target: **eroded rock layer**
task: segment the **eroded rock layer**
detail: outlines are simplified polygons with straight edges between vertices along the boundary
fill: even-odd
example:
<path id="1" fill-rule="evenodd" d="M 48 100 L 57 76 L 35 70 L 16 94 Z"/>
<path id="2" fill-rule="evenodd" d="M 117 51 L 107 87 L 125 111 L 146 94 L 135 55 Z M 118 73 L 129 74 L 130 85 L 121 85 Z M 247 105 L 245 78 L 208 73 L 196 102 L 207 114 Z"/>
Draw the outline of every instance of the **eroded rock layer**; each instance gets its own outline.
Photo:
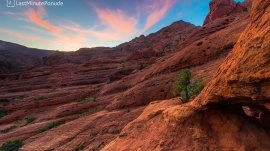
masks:
<path id="1" fill-rule="evenodd" d="M 176 105 L 175 100 L 170 100 L 158 102 L 150 104 L 138 118 L 127 125 L 116 139 L 106 146 L 103 150 L 164 150 L 206 150 L 260 150 L 264 151 L 269 150 L 270 146 L 269 142 L 270 138 L 270 110 L 269 106 L 270 82 L 270 55 L 270 0 L 259 0 L 253 2 L 251 17 L 251 22 L 240 37 L 232 52 L 226 58 L 211 81 L 197 98 L 189 103 Z"/>
<path id="2" fill-rule="evenodd" d="M 255 148 L 259 145 L 267 147 L 264 142 L 255 143 L 258 137 L 268 139 L 268 133 L 262 128 L 267 126 L 262 118 L 268 116 L 256 116 L 266 114 L 268 92 L 266 83 L 261 82 L 267 80 L 268 74 L 267 61 L 263 60 L 262 56 L 267 57 L 267 51 L 259 53 L 263 56 L 244 51 L 248 46 L 255 47 L 249 40 L 254 39 L 250 36 L 241 36 L 243 45 L 236 43 L 240 35 L 251 21 L 249 17 L 249 9 L 234 14 L 223 16 L 210 22 L 201 28 L 182 21 L 177 22 L 149 36 L 141 36 L 129 42 L 120 45 L 114 48 L 83 48 L 75 52 L 57 52 L 44 58 L 44 65 L 14 74 L 0 74 L 0 108 L 1 112 L 0 125 L 0 145 L 8 140 L 21 139 L 25 145 L 20 149 L 25 151 L 52 150 L 100 150 L 108 144 L 107 150 L 117 149 L 122 150 L 136 149 L 151 150 L 167 150 L 179 149 L 181 142 L 184 150 L 195 141 L 195 147 L 190 149 L 209 149 L 203 145 L 214 143 L 208 147 L 213 150 L 221 147 L 229 149 L 248 144 Z M 171 100 L 159 103 L 155 101 L 142 113 L 145 107 L 151 102 L 157 100 L 169 99 L 173 97 L 172 90 L 176 73 L 183 68 L 189 68 L 194 76 L 202 79 L 204 83 L 211 82 L 200 96 L 192 103 L 180 105 L 178 100 Z M 247 81 L 253 76 L 259 78 L 261 71 L 266 78 L 259 80 L 260 86 L 258 96 L 251 96 L 252 82 L 246 85 Z M 252 135 L 250 142 L 242 138 L 237 142 L 234 134 L 228 132 L 228 139 L 224 139 L 220 134 L 229 128 L 244 135 Z M 256 105 L 239 103 L 233 106 L 226 106 L 226 102 L 231 102 L 239 99 L 245 103 L 249 96 Z M 268 20 L 265 16 L 261 27 L 258 23 L 257 32 L 267 31 Z M 258 71 L 249 75 L 249 63 L 252 55 L 256 56 L 258 59 L 250 65 Z M 230 78 L 238 61 L 242 63 L 236 77 Z M 256 13 L 252 13 L 252 23 L 249 30 L 261 17 L 254 17 Z M 268 45 L 262 38 L 259 47 L 264 48 Z M 56 126 L 50 129 L 46 129 L 53 121 Z M 249 89 L 241 90 L 240 84 L 244 84 Z M 234 46 L 236 50 L 226 58 Z M 253 9 L 262 10 L 258 6 Z M 222 124 L 226 126 L 219 129 Z M 195 129 L 190 129 L 193 125 Z M 248 129 L 250 133 L 245 133 Z M 243 61 L 238 55 L 242 56 Z M 249 7 L 248 3 L 244 5 Z"/>

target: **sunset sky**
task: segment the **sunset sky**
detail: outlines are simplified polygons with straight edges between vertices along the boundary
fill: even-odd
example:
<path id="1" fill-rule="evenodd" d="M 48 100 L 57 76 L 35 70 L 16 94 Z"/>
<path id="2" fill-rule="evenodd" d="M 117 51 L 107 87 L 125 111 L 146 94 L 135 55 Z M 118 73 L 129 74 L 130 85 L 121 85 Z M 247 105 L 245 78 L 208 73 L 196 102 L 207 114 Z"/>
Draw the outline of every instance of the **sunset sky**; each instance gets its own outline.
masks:
<path id="1" fill-rule="evenodd" d="M 183 20 L 197 25 L 201 25 L 209 10 L 209 5 L 210 0 L 47 0 L 50 1 L 62 1 L 64 6 L 25 6 L 7 7 L 7 0 L 0 0 L 0 40 L 12 42 L 35 48 L 48 49 L 66 51 L 75 51 L 82 47 L 86 47 L 107 46 L 111 47 L 130 40 L 142 34 L 147 35 L 156 31 L 178 20 Z M 16 0 L 19 1 L 27 1 L 25 0 Z"/>

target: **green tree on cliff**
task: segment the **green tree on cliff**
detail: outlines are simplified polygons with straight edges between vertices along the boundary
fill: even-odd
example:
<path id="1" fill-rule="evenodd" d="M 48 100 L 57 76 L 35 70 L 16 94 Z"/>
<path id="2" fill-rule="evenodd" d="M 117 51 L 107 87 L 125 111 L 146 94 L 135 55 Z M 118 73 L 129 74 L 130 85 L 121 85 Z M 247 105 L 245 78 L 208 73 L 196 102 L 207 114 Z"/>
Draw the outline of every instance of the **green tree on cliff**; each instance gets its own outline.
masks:
<path id="1" fill-rule="evenodd" d="M 191 78 L 191 74 L 190 70 L 186 69 L 182 70 L 177 75 L 175 81 L 174 92 L 176 96 L 181 96 L 184 103 L 188 102 L 191 97 L 195 97 L 196 96 L 201 92 L 204 87 L 204 85 L 200 82 L 202 81 L 198 79 L 192 80 Z"/>

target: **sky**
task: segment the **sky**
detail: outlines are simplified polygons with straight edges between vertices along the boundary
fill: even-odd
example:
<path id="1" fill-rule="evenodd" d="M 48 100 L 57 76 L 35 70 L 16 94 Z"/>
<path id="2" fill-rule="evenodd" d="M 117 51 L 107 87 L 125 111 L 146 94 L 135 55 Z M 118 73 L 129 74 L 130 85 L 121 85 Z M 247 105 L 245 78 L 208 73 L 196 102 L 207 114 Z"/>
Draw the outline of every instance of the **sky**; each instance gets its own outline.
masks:
<path id="1" fill-rule="evenodd" d="M 17 43 L 29 47 L 44 49 L 64 51 L 75 51 L 83 47 L 96 47 L 100 46 L 113 47 L 130 40 L 141 35 L 147 35 L 157 31 L 164 27 L 169 25 L 176 21 L 183 20 L 198 26 L 201 26 L 209 10 L 209 4 L 210 0 L 47 0 L 47 2 L 54 2 L 55 6 L 51 3 L 45 3 L 46 0 L 0 0 L 0 39 L 6 41 Z M 22 2 L 30 1 L 34 3 L 43 2 L 43 5 L 28 5 Z"/>

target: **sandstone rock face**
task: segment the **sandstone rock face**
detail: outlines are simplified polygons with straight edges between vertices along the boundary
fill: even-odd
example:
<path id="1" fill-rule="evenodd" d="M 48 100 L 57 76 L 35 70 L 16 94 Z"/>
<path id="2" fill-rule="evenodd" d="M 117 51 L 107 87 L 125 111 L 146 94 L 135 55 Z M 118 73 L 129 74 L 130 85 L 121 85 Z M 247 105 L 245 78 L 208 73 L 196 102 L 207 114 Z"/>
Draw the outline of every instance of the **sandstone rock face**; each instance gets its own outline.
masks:
<path id="1" fill-rule="evenodd" d="M 175 99 L 158 102 L 152 102 L 138 118 L 128 124 L 121 132 L 116 139 L 111 142 L 102 149 L 102 151 L 115 151 L 138 150 L 146 151 L 151 150 L 155 150 L 157 151 L 162 150 L 177 151 L 181 150 L 188 151 L 205 151 L 210 150 L 217 151 L 238 150 L 242 151 L 251 150 L 266 150 L 270 147 L 269 143 L 269 133 L 254 123 L 233 112 L 234 108 L 223 109 L 219 108 L 198 112 L 194 112 L 191 106 L 183 105 L 179 105 L 179 100 Z M 177 116 L 177 122 L 169 117 L 174 114 L 181 115 L 181 117 Z M 179 108 L 178 112 L 176 112 L 176 108 Z M 174 109 L 174 113 L 170 111 Z"/>
<path id="2" fill-rule="evenodd" d="M 219 102 L 227 102 L 229 101 L 234 104 L 241 104 L 245 105 L 256 108 L 256 105 L 262 108 L 262 113 L 264 110 L 264 106 L 266 111 L 267 111 L 266 107 L 269 102 L 269 92 L 270 64 L 269 60 L 270 58 L 270 33 L 269 35 L 270 28 L 269 23 L 270 25 L 269 17 L 270 1 L 269 0 L 265 1 L 259 1 L 253 2 L 253 10 L 251 14 L 251 23 L 244 32 L 241 36 L 233 50 L 228 56 L 220 67 L 215 79 L 213 79 L 203 93 L 197 98 L 197 102 L 199 102 L 203 105 L 208 104 Z M 260 122 L 267 124 L 269 127 L 268 121 L 262 121 Z M 265 112 L 264 114 L 270 114 Z"/>
<path id="3" fill-rule="evenodd" d="M 23 139 L 24 145 L 20 150 L 76 150 L 80 149 L 91 150 L 100 150 L 116 137 L 128 123 L 138 117 L 149 102 L 172 98 L 172 86 L 174 82 L 174 78 L 178 71 L 185 68 L 189 68 L 195 77 L 201 77 L 206 84 L 213 79 L 220 65 L 231 51 L 243 31 L 250 22 L 248 10 L 232 15 L 227 16 L 214 20 L 203 27 L 199 27 L 180 21 L 162 29 L 158 32 L 147 36 L 141 36 L 114 48 L 83 48 L 75 52 L 59 52 L 44 58 L 44 65 L 20 73 L 0 75 L 0 106 L 1 114 L 8 114 L 0 118 L 0 145 L 8 140 Z M 177 128 L 180 132 L 175 134 L 173 129 L 167 129 L 176 125 L 181 116 L 189 118 L 198 108 L 186 104 L 180 106 L 185 109 L 178 110 L 179 100 L 174 99 L 164 102 L 151 104 L 141 117 L 138 126 L 133 127 L 134 136 L 139 136 L 135 130 L 140 127 L 147 128 L 144 123 L 153 122 L 149 128 L 153 133 L 148 136 L 154 135 L 158 125 L 166 132 L 170 132 L 168 136 L 184 136 L 186 130 Z M 193 121 L 193 125 L 199 119 L 198 128 L 212 113 L 217 113 L 223 119 L 223 111 L 215 110 L 207 112 L 202 119 L 199 113 Z M 234 120 L 227 124 L 234 123 L 241 127 L 249 122 L 228 113 L 225 119 Z M 61 122 L 60 126 L 44 132 L 38 130 L 52 122 Z M 245 112 L 251 115 L 262 112 L 256 108 L 245 107 Z M 169 142 L 163 141 L 164 145 L 173 149 L 175 142 L 175 137 L 171 137 Z M 215 121 L 216 117 L 214 115 L 209 125 L 202 125 L 206 128 L 212 125 L 219 127 L 219 121 Z M 193 137 L 206 142 L 199 136 L 209 136 L 198 131 L 198 135 Z M 147 134 L 140 131 L 142 139 Z M 190 122 L 182 127 L 191 127 Z M 153 142 L 152 138 L 148 138 L 149 144 Z M 132 148 L 139 148 L 135 143 Z M 118 137 L 127 138 L 125 134 Z M 237 123 L 240 119 L 244 123 Z M 165 125 L 165 121 L 172 124 Z M 249 129 L 252 133 L 252 124 Z M 35 120 L 30 123 L 29 119 Z M 227 127 L 223 128 L 222 134 Z M 213 136 L 212 142 L 216 141 Z M 187 138 L 188 142 L 193 139 Z M 150 146 L 146 149 L 152 150 Z M 130 129 L 126 128 L 126 132 Z"/>
<path id="4" fill-rule="evenodd" d="M 112 108 L 109 106 L 115 106 L 115 100 L 120 97 L 122 93 L 127 91 L 137 85 L 139 79 L 132 78 L 149 72 L 147 68 L 154 64 L 159 59 L 177 50 L 186 37 L 198 30 L 198 27 L 184 22 L 177 22 L 170 27 L 166 27 L 158 33 L 146 37 L 142 36 L 115 48 L 83 48 L 75 52 L 58 52 L 44 58 L 44 66 L 36 67 L 30 70 L 14 74 L 6 74 L 0 75 L 0 108 L 1 114 L 8 114 L 0 118 L 0 145 L 9 140 L 20 139 L 24 141 L 24 145 L 20 150 L 73 150 L 80 148 L 84 148 L 87 150 L 99 150 L 116 137 L 125 125 L 138 116 L 143 110 L 145 102 L 151 102 L 148 99 L 144 101 L 142 97 L 135 98 L 124 104 L 125 108 L 116 107 Z M 59 121 L 63 124 L 59 127 L 40 133 L 39 129 L 53 122 Z M 156 93 L 162 91 L 161 85 L 157 88 L 153 87 L 147 90 L 151 99 Z M 169 98 L 163 88 L 164 94 L 156 97 L 162 99 Z M 136 53 L 142 54 L 149 51 L 148 59 L 141 55 L 135 56 Z M 145 83 L 151 85 L 157 82 L 151 79 Z M 162 82 L 166 83 L 171 77 L 167 79 L 160 78 Z M 162 51 L 168 43 L 171 47 L 166 47 L 166 54 Z M 145 39 L 151 40 L 153 43 L 148 43 Z M 152 53 L 152 45 L 156 51 Z M 128 83 L 133 79 L 135 83 Z M 34 120 L 29 124 L 29 119 Z M 155 91 L 150 95 L 151 90 Z"/>
<path id="5" fill-rule="evenodd" d="M 169 100 L 154 104 L 150 104 L 138 118 L 127 125 L 116 139 L 106 146 L 103 150 L 179 150 L 269 150 L 270 130 L 270 111 L 269 107 L 270 81 L 270 42 L 270 0 L 259 0 L 253 2 L 251 18 L 251 22 L 243 33 L 232 51 L 226 58 L 211 81 L 196 99 L 186 104 L 182 104 L 174 106 L 174 102 Z"/>
<path id="6" fill-rule="evenodd" d="M 240 34 L 244 29 L 249 21 L 246 17 L 247 14 L 241 14 L 239 17 L 227 17 L 213 22 L 194 33 L 182 43 L 182 47 L 179 47 L 175 53 L 169 54 L 161 58 L 156 60 L 154 64 L 150 65 L 139 72 L 130 75 L 116 82 L 105 86 L 101 94 L 107 93 L 114 89 L 128 88 L 115 98 L 113 102 L 107 107 L 110 109 L 122 108 L 135 105 L 146 105 L 153 100 L 168 99 L 172 97 L 172 86 L 174 82 L 173 80 L 176 73 L 181 69 L 188 68 L 192 70 L 195 76 L 200 77 L 205 80 L 205 84 L 210 81 L 211 77 L 225 57 L 229 53 L 239 37 Z"/>
<path id="7" fill-rule="evenodd" d="M 233 15 L 237 13 L 240 13 L 244 11 L 247 11 L 251 5 L 251 4 L 250 0 L 247 1 L 243 3 L 237 3 L 233 0 L 212 0 L 210 3 L 210 11 L 206 18 L 204 22 L 204 26 L 205 25 L 211 22 L 212 22 L 217 19 L 219 19 L 226 16 Z"/>
<path id="8" fill-rule="evenodd" d="M 206 19 L 205 20 L 204 24 L 206 24 L 216 19 L 227 15 L 236 7 L 236 2 L 235 4 L 234 0 L 212 0 L 210 3 L 210 11 Z"/>

